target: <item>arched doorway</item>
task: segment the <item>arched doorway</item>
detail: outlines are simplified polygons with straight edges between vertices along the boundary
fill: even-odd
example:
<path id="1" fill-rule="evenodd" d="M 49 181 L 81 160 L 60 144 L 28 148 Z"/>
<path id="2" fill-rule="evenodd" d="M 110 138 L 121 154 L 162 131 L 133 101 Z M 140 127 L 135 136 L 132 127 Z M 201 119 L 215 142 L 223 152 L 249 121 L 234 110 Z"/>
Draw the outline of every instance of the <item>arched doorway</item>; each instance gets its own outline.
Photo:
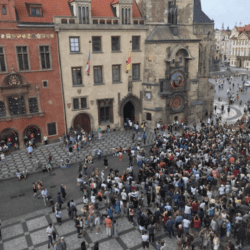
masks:
<path id="1" fill-rule="evenodd" d="M 0 136 L 1 139 L 0 140 L 1 145 L 11 143 L 13 146 L 15 142 L 16 143 L 18 143 L 19 142 L 18 133 L 12 129 L 10 127 L 8 130 L 8 128 L 4 130 L 3 130 Z"/>
<path id="2" fill-rule="evenodd" d="M 36 126 L 29 126 L 24 130 L 23 134 L 24 138 L 24 140 L 32 140 L 30 139 L 35 138 L 36 143 L 40 143 L 41 141 L 41 133 L 40 129 Z"/>
<path id="3" fill-rule="evenodd" d="M 73 124 L 73 128 L 76 130 L 80 129 L 78 128 L 83 128 L 85 132 L 86 131 L 88 134 L 91 130 L 91 124 L 89 115 L 88 115 L 84 113 L 77 115 L 74 120 Z"/>
<path id="4" fill-rule="evenodd" d="M 123 110 L 123 114 L 124 122 L 127 118 L 134 122 L 135 120 L 135 108 L 133 104 L 131 103 L 133 102 L 128 101 L 124 106 Z"/>

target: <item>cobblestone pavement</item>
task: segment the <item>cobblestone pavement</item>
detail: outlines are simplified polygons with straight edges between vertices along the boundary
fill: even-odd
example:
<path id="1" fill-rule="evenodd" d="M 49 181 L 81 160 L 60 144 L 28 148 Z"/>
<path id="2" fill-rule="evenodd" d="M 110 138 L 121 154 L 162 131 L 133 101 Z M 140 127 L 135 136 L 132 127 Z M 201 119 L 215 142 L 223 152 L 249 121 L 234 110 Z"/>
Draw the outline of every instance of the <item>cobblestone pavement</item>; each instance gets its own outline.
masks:
<path id="1" fill-rule="evenodd" d="M 17 167 L 20 171 L 27 170 L 28 173 L 32 173 L 37 172 L 37 163 L 38 159 L 42 164 L 45 164 L 49 153 L 52 155 L 52 166 L 59 166 L 61 160 L 69 158 L 68 149 L 64 147 L 62 143 L 55 143 L 50 145 L 45 146 L 41 146 L 34 150 L 32 154 L 32 158 L 29 158 L 26 149 L 13 152 L 6 156 L 6 164 L 0 161 L 0 180 L 6 179 L 10 178 L 15 177 Z M 135 136 L 135 143 L 132 143 L 132 135 L 133 131 L 129 131 L 113 132 L 109 134 L 104 134 L 100 140 L 96 139 L 85 149 L 81 149 L 79 153 L 75 152 L 71 158 L 71 162 L 77 162 L 82 161 L 88 155 L 96 156 L 96 151 L 99 147 L 102 151 L 102 155 L 113 154 L 113 147 L 130 147 L 137 143 L 137 136 Z M 154 135 L 152 131 L 148 130 L 146 133 L 147 136 L 146 141 L 146 145 L 153 144 L 154 140 Z"/>
<path id="2" fill-rule="evenodd" d="M 54 213 L 52 213 L 51 208 L 45 208 L 33 213 L 30 213 L 24 216 L 3 221 L 2 226 L 2 239 L 0 242 L 0 250 L 43 250 L 48 249 L 46 229 L 49 223 L 52 223 L 58 236 L 57 239 L 63 236 L 67 244 L 69 250 L 73 250 L 80 249 L 80 244 L 83 240 L 87 241 L 89 245 L 89 249 L 93 249 L 94 243 L 99 240 L 99 250 L 142 250 L 141 239 L 141 235 L 134 220 L 133 226 L 129 221 L 126 216 L 124 217 L 114 215 L 118 224 L 118 237 L 116 238 L 107 236 L 106 233 L 105 225 L 101 223 L 101 231 L 97 236 L 95 233 L 95 227 L 92 233 L 88 228 L 84 238 L 77 238 L 77 232 L 74 221 L 69 218 L 65 207 L 62 210 L 62 224 L 60 227 L 57 223 Z M 176 249 L 176 241 L 175 236 L 171 239 L 167 237 L 162 227 L 159 232 L 156 233 L 155 240 L 163 239 L 167 244 L 167 249 L 171 250 Z M 82 200 L 76 200 L 77 208 L 79 212 L 83 205 Z M 99 213 L 102 214 L 105 210 L 102 205 L 99 209 Z M 150 244 L 150 250 L 155 249 L 154 245 Z"/>

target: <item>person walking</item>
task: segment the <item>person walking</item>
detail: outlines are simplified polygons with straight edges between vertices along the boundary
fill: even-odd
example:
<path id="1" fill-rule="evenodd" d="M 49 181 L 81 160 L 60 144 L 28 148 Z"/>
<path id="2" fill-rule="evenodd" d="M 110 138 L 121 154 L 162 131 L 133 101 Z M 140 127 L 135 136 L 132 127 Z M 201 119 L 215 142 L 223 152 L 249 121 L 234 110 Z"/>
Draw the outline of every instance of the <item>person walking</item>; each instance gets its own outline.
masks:
<path id="1" fill-rule="evenodd" d="M 43 199 L 45 207 L 46 205 L 47 207 L 47 199 L 48 193 L 47 189 L 43 188 L 41 192 L 41 195 Z"/>
<path id="2" fill-rule="evenodd" d="M 155 228 L 155 226 L 152 222 L 150 225 L 149 224 L 147 228 L 149 235 L 149 242 L 155 243 L 154 242 Z"/>
<path id="3" fill-rule="evenodd" d="M 61 226 L 62 222 L 62 214 L 61 209 L 59 209 L 55 211 L 55 215 L 59 226 Z"/>
<path id="4" fill-rule="evenodd" d="M 61 250 L 67 250 L 67 246 L 65 241 L 64 238 L 65 237 L 61 237 L 59 244 L 61 248 Z"/>
<path id="5" fill-rule="evenodd" d="M 111 220 L 109 216 L 107 216 L 107 218 L 105 220 L 106 228 L 106 232 L 107 236 L 111 236 L 112 221 Z"/>
<path id="6" fill-rule="evenodd" d="M 98 147 L 97 152 L 98 160 L 102 159 L 101 158 L 101 149 L 99 148 Z"/>
<path id="7" fill-rule="evenodd" d="M 142 139 L 143 137 L 144 144 L 146 144 L 146 137 L 147 137 L 145 132 L 143 132 Z"/>
<path id="8" fill-rule="evenodd" d="M 66 199 L 66 193 L 65 189 L 66 191 L 66 186 L 62 184 L 61 183 L 60 192 L 62 196 L 62 201 L 65 201 Z"/>
<path id="9" fill-rule="evenodd" d="M 143 231 L 142 236 L 142 246 L 143 250 L 145 250 L 146 247 L 148 250 L 149 250 L 149 235 L 146 234 L 145 231 Z"/>
<path id="10" fill-rule="evenodd" d="M 94 221 L 96 228 L 96 234 L 99 234 L 100 230 L 100 219 L 99 215 L 95 215 L 95 221 Z"/>
<path id="11" fill-rule="evenodd" d="M 88 242 L 87 244 L 84 240 L 81 244 L 81 250 L 87 250 L 88 246 Z"/>
<path id="12" fill-rule="evenodd" d="M 116 239 L 118 236 L 118 227 L 117 229 L 118 225 L 118 224 L 116 220 L 114 218 L 113 220 L 113 224 L 112 222 L 113 230 L 113 235 Z"/>
<path id="13" fill-rule="evenodd" d="M 27 150 L 29 157 L 29 158 L 33 158 L 32 157 L 33 148 L 30 144 L 27 149 Z"/>
<path id="14" fill-rule="evenodd" d="M 60 210 L 61 208 L 63 203 L 62 199 L 61 194 L 62 193 L 58 192 L 57 201 L 59 205 Z"/>
<path id="15" fill-rule="evenodd" d="M 48 236 L 48 247 L 49 249 L 51 244 L 53 246 L 54 245 L 53 242 L 53 235 L 54 229 L 52 225 L 53 224 L 49 224 L 49 226 L 46 230 L 46 232 Z"/>

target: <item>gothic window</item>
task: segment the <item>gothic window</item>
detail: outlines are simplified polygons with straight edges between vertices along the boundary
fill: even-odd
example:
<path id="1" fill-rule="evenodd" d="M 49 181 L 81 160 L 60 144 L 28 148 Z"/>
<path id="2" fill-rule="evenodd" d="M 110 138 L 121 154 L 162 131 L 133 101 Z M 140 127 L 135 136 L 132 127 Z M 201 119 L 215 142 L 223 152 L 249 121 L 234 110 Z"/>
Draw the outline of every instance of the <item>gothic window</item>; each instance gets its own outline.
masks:
<path id="1" fill-rule="evenodd" d="M 41 68 L 44 69 L 51 69 L 50 54 L 50 47 L 48 46 L 40 46 L 40 52 Z"/>
<path id="2" fill-rule="evenodd" d="M 130 8 L 122 8 L 122 24 L 123 24 L 127 25 L 125 24 L 130 24 L 131 15 L 131 11 Z"/>
<path id="3" fill-rule="evenodd" d="M 6 116 L 6 112 L 4 102 L 2 101 L 0 101 L 0 117 L 5 117 Z"/>
<path id="4" fill-rule="evenodd" d="M 6 71 L 5 58 L 4 51 L 3 47 L 0 47 L 0 72 L 5 72 Z"/>
<path id="5" fill-rule="evenodd" d="M 82 24 L 89 24 L 89 7 L 85 6 L 79 6 L 78 9 L 78 13 L 79 23 Z"/>
<path id="6" fill-rule="evenodd" d="M 5 6 L 2 6 L 2 15 L 7 15 L 7 11 Z"/>
<path id="7" fill-rule="evenodd" d="M 28 50 L 27 46 L 18 46 L 16 47 L 18 62 L 20 72 L 21 71 L 29 70 L 28 54 Z"/>
<path id="8" fill-rule="evenodd" d="M 29 107 L 30 113 L 38 113 L 38 103 L 37 98 L 29 98 L 28 101 L 29 103 Z"/>
<path id="9" fill-rule="evenodd" d="M 12 116 L 21 115 L 26 113 L 24 101 L 24 97 L 22 96 L 20 97 L 9 97 L 8 99 L 9 103 L 9 107 L 10 113 Z"/>

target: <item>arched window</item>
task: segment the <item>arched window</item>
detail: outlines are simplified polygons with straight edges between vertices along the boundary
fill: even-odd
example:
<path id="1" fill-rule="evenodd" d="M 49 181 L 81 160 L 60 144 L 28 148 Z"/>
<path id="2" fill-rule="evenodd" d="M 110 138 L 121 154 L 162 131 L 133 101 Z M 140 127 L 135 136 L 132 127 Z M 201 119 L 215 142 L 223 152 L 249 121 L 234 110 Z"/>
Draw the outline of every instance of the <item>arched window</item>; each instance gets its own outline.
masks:
<path id="1" fill-rule="evenodd" d="M 2 6 L 2 15 L 7 15 L 7 11 L 5 6 Z"/>

